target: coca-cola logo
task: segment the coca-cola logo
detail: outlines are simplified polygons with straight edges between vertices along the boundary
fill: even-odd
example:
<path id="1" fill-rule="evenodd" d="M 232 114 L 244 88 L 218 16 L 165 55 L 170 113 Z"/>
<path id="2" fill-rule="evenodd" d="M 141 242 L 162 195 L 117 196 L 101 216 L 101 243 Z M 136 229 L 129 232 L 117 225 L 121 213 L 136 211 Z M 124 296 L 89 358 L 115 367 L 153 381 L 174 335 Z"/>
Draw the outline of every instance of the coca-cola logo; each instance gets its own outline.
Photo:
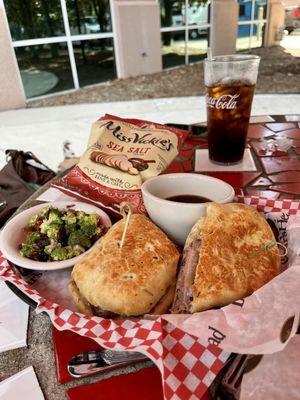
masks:
<path id="1" fill-rule="evenodd" d="M 217 98 L 206 95 L 206 100 L 207 106 L 211 108 L 222 109 L 233 109 L 237 108 L 237 99 L 238 99 L 240 95 L 238 94 L 233 95 L 227 94 L 225 94 Z"/>

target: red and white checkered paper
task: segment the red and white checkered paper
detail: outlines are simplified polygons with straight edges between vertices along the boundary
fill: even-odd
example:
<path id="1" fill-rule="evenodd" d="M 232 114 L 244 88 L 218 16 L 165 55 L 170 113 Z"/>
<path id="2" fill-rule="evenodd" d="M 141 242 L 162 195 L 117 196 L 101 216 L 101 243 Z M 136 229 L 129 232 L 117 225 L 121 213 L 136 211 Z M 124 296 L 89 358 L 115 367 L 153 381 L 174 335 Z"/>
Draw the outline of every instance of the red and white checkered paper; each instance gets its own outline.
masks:
<path id="1" fill-rule="evenodd" d="M 165 400 L 196 400 L 201 398 L 225 363 L 230 353 L 223 351 L 220 347 L 212 345 L 200 338 L 193 336 L 177 327 L 175 327 L 162 316 L 149 320 L 145 319 L 135 320 L 113 320 L 86 316 L 80 313 L 71 311 L 42 297 L 37 291 L 30 286 L 17 274 L 13 270 L 5 258 L 0 255 L 0 279 L 10 281 L 38 304 L 36 313 L 46 312 L 57 329 L 62 330 L 68 329 L 81 335 L 91 338 L 104 347 L 119 350 L 138 351 L 146 355 L 157 365 L 161 372 Z M 275 201 L 257 197 L 239 198 L 239 201 L 254 206 L 258 211 L 266 213 L 273 212 L 283 212 L 293 215 L 300 211 L 300 202 L 291 200 Z"/>

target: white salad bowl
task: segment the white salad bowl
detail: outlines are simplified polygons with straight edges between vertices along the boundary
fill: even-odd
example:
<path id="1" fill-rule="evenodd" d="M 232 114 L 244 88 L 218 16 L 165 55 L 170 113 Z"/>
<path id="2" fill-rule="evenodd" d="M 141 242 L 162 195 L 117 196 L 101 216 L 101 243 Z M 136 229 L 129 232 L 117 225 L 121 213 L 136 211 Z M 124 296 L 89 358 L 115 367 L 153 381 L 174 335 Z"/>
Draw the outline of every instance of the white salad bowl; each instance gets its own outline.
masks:
<path id="1" fill-rule="evenodd" d="M 80 255 L 64 261 L 37 261 L 24 257 L 20 253 L 20 245 L 24 238 L 24 230 L 30 218 L 36 214 L 42 209 L 48 206 L 51 206 L 62 210 L 67 208 L 71 210 L 83 211 L 88 214 L 95 212 L 100 216 L 104 226 L 108 228 L 111 226 L 111 221 L 108 215 L 100 209 L 92 205 L 86 203 L 74 201 L 58 201 L 56 202 L 39 204 L 20 213 L 11 219 L 3 228 L 0 235 L 0 249 L 6 258 L 11 262 L 18 266 L 29 269 L 36 270 L 55 270 L 64 269 L 72 266 L 79 261 L 90 251 L 91 251 L 97 242 L 89 249 Z"/>
<path id="2" fill-rule="evenodd" d="M 144 182 L 141 189 L 145 206 L 148 213 L 153 222 L 157 225 L 173 240 L 178 244 L 183 246 L 188 235 L 192 227 L 199 218 L 206 216 L 206 211 L 207 203 L 185 203 L 166 200 L 167 198 L 180 195 L 194 195 L 204 197 L 211 201 L 223 204 L 233 201 L 235 193 L 233 187 L 221 180 L 210 176 L 192 173 L 173 173 L 154 177 Z"/>

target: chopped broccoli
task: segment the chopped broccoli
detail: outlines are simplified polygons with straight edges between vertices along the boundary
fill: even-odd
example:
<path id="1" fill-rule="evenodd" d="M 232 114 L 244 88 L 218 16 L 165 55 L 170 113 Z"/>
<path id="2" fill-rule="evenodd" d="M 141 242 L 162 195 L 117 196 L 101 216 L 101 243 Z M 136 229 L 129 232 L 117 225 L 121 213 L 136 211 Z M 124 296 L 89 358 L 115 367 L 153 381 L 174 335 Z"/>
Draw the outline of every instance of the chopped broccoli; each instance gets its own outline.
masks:
<path id="1" fill-rule="evenodd" d="M 33 255 L 34 247 L 31 245 L 29 245 L 25 243 L 25 244 L 22 245 L 20 252 L 21 255 L 28 258 L 31 258 L 32 253 Z"/>
<path id="2" fill-rule="evenodd" d="M 40 233 L 35 231 L 35 232 L 30 233 L 26 239 L 26 244 L 33 245 L 41 236 L 41 234 Z"/>
<path id="3" fill-rule="evenodd" d="M 53 209 L 55 208 L 51 209 L 49 214 L 48 218 L 47 218 L 50 223 L 63 224 L 63 223 L 60 212 L 58 209 Z"/>
<path id="4" fill-rule="evenodd" d="M 68 210 L 62 218 L 62 220 L 64 220 L 67 225 L 72 224 L 70 225 L 76 224 L 77 220 L 76 216 L 72 211 Z"/>
<path id="5" fill-rule="evenodd" d="M 74 231 L 76 230 L 77 224 L 77 220 L 76 216 L 73 212 L 68 210 L 62 218 L 63 221 L 64 219 L 66 234 L 68 235 Z"/>
<path id="6" fill-rule="evenodd" d="M 59 214 L 59 210 L 53 209 L 52 208 L 47 219 L 45 218 L 40 226 L 41 233 L 46 234 L 48 234 L 48 230 L 53 226 L 57 227 L 63 224 L 63 222 Z"/>
<path id="7" fill-rule="evenodd" d="M 71 233 L 68 240 L 68 245 L 71 246 L 79 245 L 85 248 L 85 249 L 90 247 L 91 245 L 91 241 L 88 235 L 84 232 L 80 230 L 78 230 Z"/>
<path id="8" fill-rule="evenodd" d="M 77 211 L 77 221 L 80 222 L 86 215 L 83 211 Z"/>
<path id="9" fill-rule="evenodd" d="M 58 230 L 60 226 L 59 224 L 54 223 L 50 224 L 48 220 L 44 220 L 40 226 L 40 230 L 42 234 L 45 234 L 51 238 L 55 239 L 57 236 Z"/>
<path id="10" fill-rule="evenodd" d="M 52 208 L 50 206 L 43 208 L 38 214 L 38 216 L 43 218 L 48 213 L 48 211 L 49 213 Z"/>
<path id="11" fill-rule="evenodd" d="M 67 235 L 69 235 L 77 229 L 77 225 L 75 224 L 66 224 L 65 227 L 65 231 Z"/>
<path id="12" fill-rule="evenodd" d="M 34 215 L 29 219 L 28 224 L 27 226 L 31 228 L 33 228 L 34 227 L 36 223 L 39 218 L 38 215 Z"/>
<path id="13" fill-rule="evenodd" d="M 50 224 L 48 220 L 46 219 L 45 219 L 40 226 L 40 229 L 41 233 L 46 234 L 48 229 L 49 229 Z"/>
<path id="14" fill-rule="evenodd" d="M 35 246 L 34 246 L 37 240 L 39 240 L 41 236 L 39 232 L 34 232 L 30 233 L 26 240 L 22 245 L 20 252 L 22 256 L 26 257 L 31 258 L 32 254 L 36 251 Z"/>
<path id="15" fill-rule="evenodd" d="M 57 247 L 57 242 L 56 242 L 52 240 L 50 244 L 46 246 L 45 245 L 44 251 L 47 255 L 51 255 L 52 251 Z"/>
<path id="16" fill-rule="evenodd" d="M 48 237 L 53 240 L 57 240 L 59 232 L 60 228 L 61 230 L 61 225 L 55 224 L 50 224 L 45 232 Z"/>
<path id="17" fill-rule="evenodd" d="M 85 215 L 80 218 L 79 223 L 80 228 L 84 233 L 90 237 L 101 234 L 101 229 L 98 227 L 99 217 L 96 213 L 93 213 L 89 215 Z"/>
<path id="18" fill-rule="evenodd" d="M 60 261 L 72 258 L 73 256 L 74 258 L 74 252 L 72 248 L 68 246 L 66 247 L 57 246 L 51 253 L 50 256 L 54 261 Z"/>
<path id="19" fill-rule="evenodd" d="M 96 213 L 89 215 L 82 211 L 66 210 L 62 210 L 52 207 L 44 207 L 38 214 L 31 217 L 25 229 L 26 232 L 30 232 L 26 240 L 21 246 L 20 253 L 25 257 L 41 261 L 60 261 L 72 258 L 84 252 L 91 247 L 97 238 L 103 233 L 101 227 L 98 227 L 100 218 Z"/>

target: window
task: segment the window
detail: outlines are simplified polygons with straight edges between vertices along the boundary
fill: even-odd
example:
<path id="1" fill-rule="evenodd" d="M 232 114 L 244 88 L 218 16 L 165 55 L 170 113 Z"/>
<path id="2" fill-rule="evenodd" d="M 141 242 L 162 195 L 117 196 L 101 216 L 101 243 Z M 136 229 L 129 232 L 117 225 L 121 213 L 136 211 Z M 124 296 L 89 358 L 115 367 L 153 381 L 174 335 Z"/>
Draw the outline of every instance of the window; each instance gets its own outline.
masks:
<path id="1" fill-rule="evenodd" d="M 267 20 L 266 21 L 267 13 L 267 0 L 238 0 L 239 6 L 239 18 L 238 27 L 237 42 L 236 47 L 237 51 L 244 51 L 249 49 L 263 46 L 265 29 Z"/>
<path id="2" fill-rule="evenodd" d="M 239 7 L 239 17 L 245 17 L 245 14 L 246 8 L 244 4 L 240 4 Z M 238 18 L 241 19 L 243 18 Z"/>
<path id="3" fill-rule="evenodd" d="M 110 9 L 110 0 L 4 0 L 6 12 L 17 59 L 25 91 L 27 98 L 68 90 L 116 78 L 116 71 L 114 49 L 114 35 L 112 29 L 112 25 Z"/>
<path id="4" fill-rule="evenodd" d="M 185 64 L 185 30 L 170 32 L 162 32 L 162 54 L 163 68 L 168 68 L 183 65 Z"/>
<path id="5" fill-rule="evenodd" d="M 165 0 L 159 0 L 161 15 L 161 30 L 162 46 L 163 68 L 167 68 L 187 64 L 198 61 L 206 57 L 207 49 L 209 41 L 210 13 L 210 1 L 205 4 L 198 1 L 188 0 L 183 1 Z"/>
<path id="6" fill-rule="evenodd" d="M 252 6 L 252 0 L 238 0 L 239 8 L 239 21 L 247 21 L 251 20 Z"/>
<path id="7" fill-rule="evenodd" d="M 15 50 L 24 87 L 27 98 L 42 95 L 45 93 L 52 93 L 72 89 L 74 88 L 68 50 L 66 43 L 55 43 L 33 46 L 17 47 Z"/>
<path id="8" fill-rule="evenodd" d="M 47 37 L 60 36 L 65 34 L 60 0 L 43 0 L 39 1 L 19 0 L 4 0 L 6 12 L 9 23 L 10 30 L 13 41 Z"/>
<path id="9" fill-rule="evenodd" d="M 76 63 L 80 87 L 106 81 L 116 78 L 116 73 L 113 40 L 111 39 L 99 39 L 97 40 L 89 40 L 73 42 L 73 45 Z"/>
<path id="10" fill-rule="evenodd" d="M 88 1 L 84 0 L 67 0 L 68 18 L 69 18 L 70 30 L 72 35 L 85 34 L 90 34 L 104 32 L 111 32 L 112 28 L 109 1 L 103 0 L 92 0 Z"/>
<path id="11" fill-rule="evenodd" d="M 250 47 L 252 48 L 263 47 L 263 41 L 265 28 L 266 24 L 264 23 L 258 23 L 254 25 L 253 26 L 253 34 L 251 40 Z"/>
<path id="12" fill-rule="evenodd" d="M 189 39 L 187 43 L 187 47 L 188 57 L 189 63 L 191 63 L 203 60 L 207 55 L 207 51 L 209 34 L 209 29 L 205 28 L 201 29 L 190 29 L 189 32 Z"/>

